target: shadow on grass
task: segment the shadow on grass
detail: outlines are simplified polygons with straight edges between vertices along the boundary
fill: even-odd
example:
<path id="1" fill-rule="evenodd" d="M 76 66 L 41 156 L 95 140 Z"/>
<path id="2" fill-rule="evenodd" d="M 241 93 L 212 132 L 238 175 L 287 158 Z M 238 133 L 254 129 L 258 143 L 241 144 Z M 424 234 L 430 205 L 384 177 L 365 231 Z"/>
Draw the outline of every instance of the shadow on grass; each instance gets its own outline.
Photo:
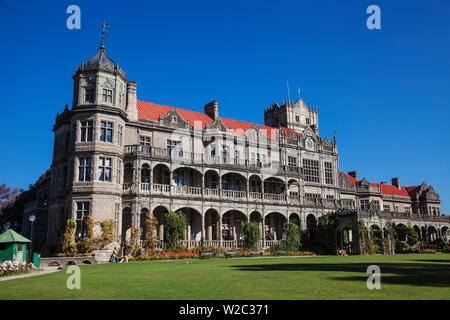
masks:
<path id="1" fill-rule="evenodd" d="M 431 260 L 419 259 L 415 259 L 413 260 L 409 260 L 412 261 L 423 262 L 440 263 L 446 263 L 450 264 L 450 260 Z"/>
<path id="2" fill-rule="evenodd" d="M 442 287 L 450 287 L 450 270 L 446 264 L 432 263 L 391 263 L 387 264 L 379 263 L 378 265 L 381 271 L 381 282 L 385 284 L 391 284 Z M 365 273 L 370 263 L 354 263 L 344 264 L 316 263 L 312 264 L 304 263 L 287 263 L 285 264 L 263 264 L 241 265 L 232 265 L 231 267 L 241 271 L 248 271 L 253 272 L 264 271 L 268 272 L 273 271 L 300 272 L 304 271 L 321 272 L 331 272 L 341 273 L 341 275 L 335 274 L 329 275 L 331 279 L 346 281 L 366 281 L 370 274 Z M 358 273 L 361 275 L 350 275 L 346 276 L 345 273 Z M 441 261 L 449 262 L 444 260 Z"/>

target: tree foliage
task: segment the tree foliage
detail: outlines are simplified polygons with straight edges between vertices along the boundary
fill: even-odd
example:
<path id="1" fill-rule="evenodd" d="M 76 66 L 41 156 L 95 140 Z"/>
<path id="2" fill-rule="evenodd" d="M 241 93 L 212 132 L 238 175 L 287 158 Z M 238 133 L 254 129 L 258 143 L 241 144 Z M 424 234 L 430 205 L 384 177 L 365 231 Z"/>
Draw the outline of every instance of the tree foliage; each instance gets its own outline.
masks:
<path id="1" fill-rule="evenodd" d="M 322 246 L 331 254 L 336 254 L 336 223 L 335 219 L 332 215 L 328 214 L 319 218 L 318 223 L 318 231 L 319 241 Z"/>
<path id="2" fill-rule="evenodd" d="M 286 238 L 283 243 L 284 249 L 287 251 L 292 251 L 299 250 L 299 249 L 301 245 L 301 241 L 299 228 L 296 224 L 291 222 L 288 222 L 284 224 L 284 228 L 286 233 Z"/>
<path id="3" fill-rule="evenodd" d="M 244 236 L 244 246 L 249 249 L 256 249 L 258 245 L 258 241 L 260 240 L 261 236 L 261 232 L 259 226 L 257 222 L 242 222 L 242 232 Z"/>
<path id="4" fill-rule="evenodd" d="M 58 250 L 60 253 L 73 254 L 77 252 L 74 239 L 75 237 L 76 223 L 75 221 L 71 219 L 67 219 L 64 224 L 61 235 L 59 243 L 59 250 Z"/>
<path id="5" fill-rule="evenodd" d="M 145 248 L 148 249 L 153 249 L 156 247 L 157 227 L 157 223 L 156 218 L 152 216 L 148 211 L 145 215 L 144 228 L 143 233 L 144 231 Z"/>
<path id="6" fill-rule="evenodd" d="M 186 227 L 186 219 L 184 213 L 180 211 L 176 213 L 172 211 L 165 215 L 163 219 L 165 240 L 167 244 L 169 250 L 173 251 L 179 247 L 179 241 L 183 239 Z"/>
<path id="7" fill-rule="evenodd" d="M 418 242 L 419 236 L 417 232 L 414 229 L 411 224 L 411 222 L 409 222 L 406 233 L 406 238 L 407 236 L 406 243 L 407 241 L 408 245 L 413 246 Z"/>

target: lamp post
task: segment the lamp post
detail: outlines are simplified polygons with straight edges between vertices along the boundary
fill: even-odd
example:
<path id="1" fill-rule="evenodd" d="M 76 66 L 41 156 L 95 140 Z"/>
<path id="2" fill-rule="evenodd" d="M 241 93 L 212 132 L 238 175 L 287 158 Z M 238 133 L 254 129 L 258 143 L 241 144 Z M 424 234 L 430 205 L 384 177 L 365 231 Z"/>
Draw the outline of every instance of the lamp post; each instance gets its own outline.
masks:
<path id="1" fill-rule="evenodd" d="M 30 241 L 31 239 L 30 246 L 30 255 L 29 260 L 31 263 L 32 259 L 32 249 L 33 233 L 33 223 L 36 219 L 36 218 L 32 213 L 29 217 L 29 220 L 31 224 L 31 230 Z"/>

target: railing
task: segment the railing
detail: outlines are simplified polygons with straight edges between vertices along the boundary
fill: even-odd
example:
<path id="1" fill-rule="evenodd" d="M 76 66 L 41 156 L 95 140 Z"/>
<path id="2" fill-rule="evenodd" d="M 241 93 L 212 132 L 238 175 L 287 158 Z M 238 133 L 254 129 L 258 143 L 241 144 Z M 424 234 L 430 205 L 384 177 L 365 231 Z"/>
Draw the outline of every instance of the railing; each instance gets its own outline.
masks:
<path id="1" fill-rule="evenodd" d="M 225 198 L 246 198 L 246 192 L 244 191 L 226 190 L 222 190 L 222 196 Z"/>
<path id="2" fill-rule="evenodd" d="M 180 243 L 183 246 L 187 248 L 191 248 L 203 245 L 208 247 L 215 248 L 224 247 L 222 248 L 228 249 L 239 248 L 244 247 L 244 240 L 222 240 L 222 246 L 220 240 L 203 240 L 205 241 L 197 240 L 181 240 Z M 167 250 L 167 244 L 162 240 L 157 240 L 153 242 L 155 243 L 157 249 Z M 273 247 L 281 243 L 281 240 L 265 240 L 265 247 Z M 137 244 L 143 247 L 147 247 L 148 241 L 144 240 L 138 240 Z M 258 244 L 259 249 L 264 247 L 264 241 L 259 239 Z"/>
<path id="3" fill-rule="evenodd" d="M 208 198 L 219 198 L 220 196 L 220 191 L 219 189 L 215 189 L 205 188 L 204 191 L 204 196 Z"/>
<path id="4" fill-rule="evenodd" d="M 274 194 L 264 193 L 264 200 L 267 200 L 277 202 L 285 202 L 287 198 L 287 196 L 282 194 Z"/>
<path id="5" fill-rule="evenodd" d="M 200 164 L 217 165 L 239 167 L 249 169 L 260 169 L 264 168 L 279 172 L 299 173 L 299 167 L 286 165 L 282 165 L 277 161 L 266 162 L 242 159 L 238 157 L 216 156 L 207 155 L 200 153 L 187 152 L 179 149 L 167 149 L 148 146 L 134 145 L 128 145 L 124 147 L 125 155 L 145 156 L 156 159 L 161 159 L 188 164 L 190 163 L 195 164 Z"/>

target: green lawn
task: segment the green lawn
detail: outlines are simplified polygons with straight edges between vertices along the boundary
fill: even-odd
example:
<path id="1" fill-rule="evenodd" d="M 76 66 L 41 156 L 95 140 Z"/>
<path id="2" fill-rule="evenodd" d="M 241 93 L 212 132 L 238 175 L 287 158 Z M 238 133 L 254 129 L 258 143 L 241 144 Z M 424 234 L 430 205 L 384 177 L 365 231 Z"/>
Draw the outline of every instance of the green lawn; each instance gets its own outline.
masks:
<path id="1" fill-rule="evenodd" d="M 66 289 L 66 281 L 69 275 L 64 271 L 46 275 L 0 282 L 0 299 L 450 299 L 450 254 L 411 254 L 390 256 L 306 257 L 192 260 L 188 263 L 182 261 L 136 262 L 124 264 L 86 265 L 81 267 L 81 290 Z M 380 290 L 368 290 L 366 284 L 367 277 L 366 268 L 373 264 L 379 265 L 382 273 Z"/>

